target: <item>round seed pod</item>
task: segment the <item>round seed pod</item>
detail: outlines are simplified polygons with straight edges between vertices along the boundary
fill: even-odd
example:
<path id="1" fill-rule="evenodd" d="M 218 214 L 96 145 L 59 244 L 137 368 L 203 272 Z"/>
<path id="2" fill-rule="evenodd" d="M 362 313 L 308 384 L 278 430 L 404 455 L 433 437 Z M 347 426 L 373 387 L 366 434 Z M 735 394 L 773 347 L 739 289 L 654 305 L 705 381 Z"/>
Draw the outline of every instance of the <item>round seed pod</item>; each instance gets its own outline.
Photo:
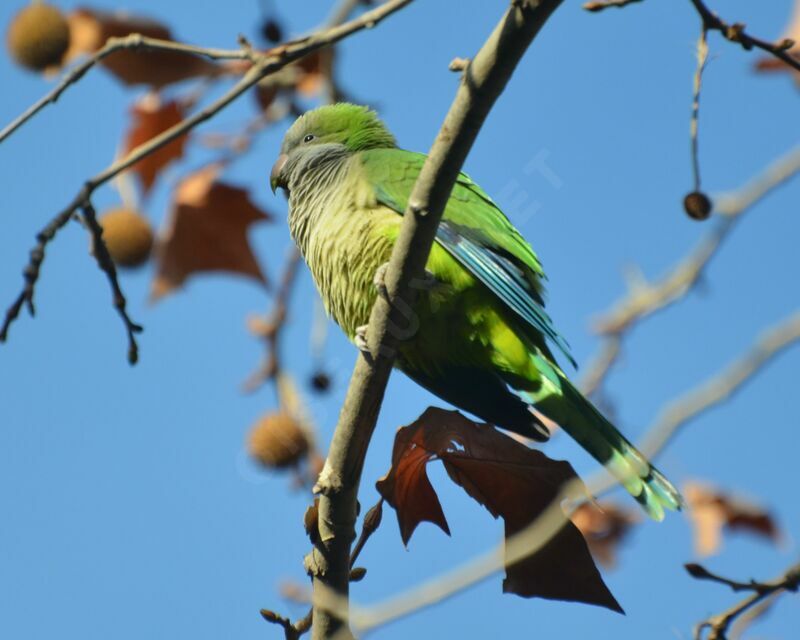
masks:
<path id="1" fill-rule="evenodd" d="M 295 418 L 285 412 L 268 413 L 258 420 L 250 432 L 248 439 L 248 449 L 251 456 L 265 467 L 280 469 L 296 465 L 305 457 L 309 449 L 309 443 L 304 431 Z"/>
<path id="2" fill-rule="evenodd" d="M 41 71 L 51 66 L 59 65 L 70 44 L 70 33 L 68 24 L 64 16 L 57 7 L 41 2 L 34 2 L 17 13 L 10 23 L 7 33 L 7 47 L 12 57 L 19 65 L 34 71 Z"/>
<path id="3" fill-rule="evenodd" d="M 154 238 L 152 227 L 146 218 L 137 212 L 128 208 L 122 207 L 107 211 L 100 217 L 99 222 L 103 229 L 103 237 L 113 262 L 122 267 L 137 267 L 142 265 L 148 260 L 153 246 Z"/>
<path id="4" fill-rule="evenodd" d="M 683 202 L 684 208 L 688 216 L 695 220 L 705 220 L 710 216 L 712 209 L 712 205 L 711 201 L 706 194 L 700 191 L 693 191 L 686 195 Z"/>

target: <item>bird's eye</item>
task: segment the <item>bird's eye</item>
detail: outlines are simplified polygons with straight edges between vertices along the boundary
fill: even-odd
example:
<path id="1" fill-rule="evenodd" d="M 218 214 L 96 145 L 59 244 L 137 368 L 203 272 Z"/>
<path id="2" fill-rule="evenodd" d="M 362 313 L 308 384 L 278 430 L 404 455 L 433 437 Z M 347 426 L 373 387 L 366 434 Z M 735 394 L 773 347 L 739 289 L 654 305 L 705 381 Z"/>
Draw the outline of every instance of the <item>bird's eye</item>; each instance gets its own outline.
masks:
<path id="1" fill-rule="evenodd" d="M 304 143 L 308 143 L 315 139 L 316 136 L 312 134 L 309 134 L 305 136 L 303 140 Z"/>

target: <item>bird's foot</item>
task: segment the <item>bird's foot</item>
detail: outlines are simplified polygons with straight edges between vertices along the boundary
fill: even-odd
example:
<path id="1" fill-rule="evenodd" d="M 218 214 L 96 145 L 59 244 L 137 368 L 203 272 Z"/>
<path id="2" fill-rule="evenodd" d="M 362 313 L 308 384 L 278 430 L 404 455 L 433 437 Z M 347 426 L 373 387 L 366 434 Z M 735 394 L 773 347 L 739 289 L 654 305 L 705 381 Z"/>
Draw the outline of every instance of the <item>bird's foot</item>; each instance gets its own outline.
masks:
<path id="1" fill-rule="evenodd" d="M 412 288 L 425 291 L 431 290 L 437 286 L 439 282 L 432 272 L 426 270 L 421 278 L 415 278 L 411 283 Z"/>
<path id="2" fill-rule="evenodd" d="M 385 280 L 389 265 L 388 261 L 381 265 L 376 271 L 373 279 L 373 283 L 379 293 L 383 298 L 388 300 L 388 289 Z M 431 271 L 426 270 L 421 278 L 416 278 L 411 281 L 411 288 L 424 291 L 428 291 L 434 288 L 439 282 Z"/>
<path id="3" fill-rule="evenodd" d="M 367 340 L 367 333 L 368 325 L 362 325 L 356 328 L 354 338 L 354 343 L 357 348 L 363 353 L 367 354 L 371 354 Z"/>
<path id="4" fill-rule="evenodd" d="M 389 265 L 388 261 L 380 265 L 374 274 L 373 283 L 379 293 L 384 299 L 388 299 L 388 291 L 385 279 Z"/>

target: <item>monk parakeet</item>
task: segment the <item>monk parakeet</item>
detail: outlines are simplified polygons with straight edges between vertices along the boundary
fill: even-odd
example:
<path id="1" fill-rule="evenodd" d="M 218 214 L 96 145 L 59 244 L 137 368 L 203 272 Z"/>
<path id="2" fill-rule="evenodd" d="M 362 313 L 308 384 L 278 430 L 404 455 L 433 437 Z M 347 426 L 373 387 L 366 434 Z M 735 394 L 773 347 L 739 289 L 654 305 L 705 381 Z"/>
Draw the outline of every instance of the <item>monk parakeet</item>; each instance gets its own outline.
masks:
<path id="1" fill-rule="evenodd" d="M 681 497 L 671 483 L 573 386 L 556 362 L 552 348 L 574 364 L 567 345 L 544 310 L 544 273 L 537 255 L 489 196 L 465 174 L 460 174 L 448 201 L 427 264 L 427 278 L 413 309 L 419 325 L 415 334 L 399 344 L 395 366 L 442 399 L 504 429 L 541 441 L 550 436 L 537 413 L 555 422 L 616 476 L 653 519 L 662 520 L 665 509 L 680 509 Z M 363 347 L 365 329 L 380 286 L 381 267 L 388 262 L 413 187 L 426 156 L 399 148 L 392 134 L 374 112 L 363 106 L 336 104 L 315 109 L 298 118 L 286 134 L 270 177 L 273 191 L 281 186 L 289 196 L 289 230 L 303 255 L 329 314 L 353 342 Z"/>

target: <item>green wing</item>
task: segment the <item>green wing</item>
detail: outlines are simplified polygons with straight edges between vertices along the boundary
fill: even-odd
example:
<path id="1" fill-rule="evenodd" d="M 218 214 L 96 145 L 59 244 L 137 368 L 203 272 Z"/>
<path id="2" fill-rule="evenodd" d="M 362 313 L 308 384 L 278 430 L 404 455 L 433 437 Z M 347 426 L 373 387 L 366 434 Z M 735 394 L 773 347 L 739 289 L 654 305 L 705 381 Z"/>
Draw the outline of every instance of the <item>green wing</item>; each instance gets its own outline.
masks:
<path id="1" fill-rule="evenodd" d="M 488 195 L 464 173 L 460 173 L 446 207 L 436 240 L 445 249 L 464 267 L 486 286 L 506 305 L 535 330 L 545 336 L 560 349 L 573 365 L 576 365 L 565 340 L 555 329 L 550 318 L 544 310 L 543 287 L 542 282 L 546 277 L 538 258 L 530 246 Z M 404 213 L 412 190 L 425 159 L 425 155 L 399 149 L 376 149 L 362 152 L 363 164 L 367 179 L 374 187 L 377 200 L 400 214 Z"/>

